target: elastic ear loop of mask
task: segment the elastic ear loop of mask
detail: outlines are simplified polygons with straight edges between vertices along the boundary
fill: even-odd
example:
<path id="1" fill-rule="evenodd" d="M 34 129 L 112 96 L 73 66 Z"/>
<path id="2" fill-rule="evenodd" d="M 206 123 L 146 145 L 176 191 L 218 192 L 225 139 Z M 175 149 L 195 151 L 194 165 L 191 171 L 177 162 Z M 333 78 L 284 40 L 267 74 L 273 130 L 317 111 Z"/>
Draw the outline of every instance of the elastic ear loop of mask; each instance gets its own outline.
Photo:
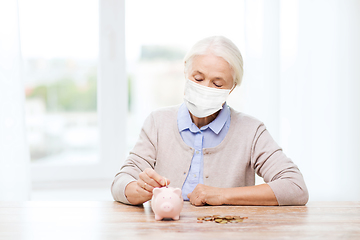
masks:
<path id="1" fill-rule="evenodd" d="M 234 86 L 230 89 L 230 91 L 231 93 L 233 89 L 234 90 L 237 85 L 235 82 Z"/>

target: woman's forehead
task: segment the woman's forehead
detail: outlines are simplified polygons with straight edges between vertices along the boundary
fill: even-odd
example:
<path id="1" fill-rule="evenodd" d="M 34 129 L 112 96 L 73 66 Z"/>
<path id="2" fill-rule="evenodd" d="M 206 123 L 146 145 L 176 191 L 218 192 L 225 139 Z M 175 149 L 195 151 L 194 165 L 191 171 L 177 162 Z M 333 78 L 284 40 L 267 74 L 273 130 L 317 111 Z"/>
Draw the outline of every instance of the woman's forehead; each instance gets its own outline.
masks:
<path id="1" fill-rule="evenodd" d="M 222 78 L 226 80 L 232 80 L 232 70 L 229 63 L 222 58 L 211 54 L 207 55 L 203 55 L 193 57 L 192 65 L 192 69 L 191 73 L 193 74 L 196 73 L 205 75 L 209 75 L 209 77 L 220 78 Z"/>

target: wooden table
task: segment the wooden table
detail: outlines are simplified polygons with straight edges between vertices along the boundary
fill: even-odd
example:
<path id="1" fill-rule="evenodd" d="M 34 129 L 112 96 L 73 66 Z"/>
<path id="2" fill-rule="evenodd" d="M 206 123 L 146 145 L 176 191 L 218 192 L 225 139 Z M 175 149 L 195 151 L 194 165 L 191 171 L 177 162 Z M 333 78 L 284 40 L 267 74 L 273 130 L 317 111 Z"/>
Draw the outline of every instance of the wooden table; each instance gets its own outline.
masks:
<path id="1" fill-rule="evenodd" d="M 310 202 L 307 206 L 293 207 L 258 207 L 236 206 L 210 206 L 196 207 L 185 202 L 179 221 L 155 221 L 153 213 L 148 203 L 141 207 L 131 206 L 109 201 L 110 202 L 0 202 L 0 239 L 10 240 L 15 239 L 66 239 L 167 239 L 277 239 L 360 239 L 360 202 Z M 197 216 L 216 215 L 238 215 L 249 218 L 240 223 L 219 224 L 214 222 L 197 223 Z"/>

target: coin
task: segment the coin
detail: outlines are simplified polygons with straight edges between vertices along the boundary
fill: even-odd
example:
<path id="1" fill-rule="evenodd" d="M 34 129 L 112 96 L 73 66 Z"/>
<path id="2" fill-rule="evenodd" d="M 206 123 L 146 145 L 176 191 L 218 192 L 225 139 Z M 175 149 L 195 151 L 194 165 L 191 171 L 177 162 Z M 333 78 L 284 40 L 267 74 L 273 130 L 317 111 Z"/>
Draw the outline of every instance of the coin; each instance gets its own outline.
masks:
<path id="1" fill-rule="evenodd" d="M 232 223 L 236 223 L 243 222 L 244 219 L 248 219 L 248 217 L 244 217 L 228 215 L 224 216 L 216 215 L 211 215 L 213 216 L 209 216 L 199 217 L 197 218 L 198 222 L 198 223 L 202 223 L 204 219 L 204 221 L 213 221 L 217 223 L 223 224 Z"/>

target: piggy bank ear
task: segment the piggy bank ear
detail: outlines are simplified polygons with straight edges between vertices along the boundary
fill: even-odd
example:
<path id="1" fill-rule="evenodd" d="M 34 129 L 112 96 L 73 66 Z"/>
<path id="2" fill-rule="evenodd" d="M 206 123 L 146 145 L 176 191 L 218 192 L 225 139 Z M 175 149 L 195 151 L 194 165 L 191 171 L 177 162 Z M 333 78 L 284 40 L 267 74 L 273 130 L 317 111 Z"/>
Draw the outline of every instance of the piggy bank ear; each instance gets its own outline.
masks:
<path id="1" fill-rule="evenodd" d="M 161 191 L 161 189 L 159 188 L 154 188 L 152 192 L 153 192 L 154 197 L 156 197 Z"/>
<path id="2" fill-rule="evenodd" d="M 180 188 L 176 188 L 172 191 L 180 197 L 182 192 Z"/>

